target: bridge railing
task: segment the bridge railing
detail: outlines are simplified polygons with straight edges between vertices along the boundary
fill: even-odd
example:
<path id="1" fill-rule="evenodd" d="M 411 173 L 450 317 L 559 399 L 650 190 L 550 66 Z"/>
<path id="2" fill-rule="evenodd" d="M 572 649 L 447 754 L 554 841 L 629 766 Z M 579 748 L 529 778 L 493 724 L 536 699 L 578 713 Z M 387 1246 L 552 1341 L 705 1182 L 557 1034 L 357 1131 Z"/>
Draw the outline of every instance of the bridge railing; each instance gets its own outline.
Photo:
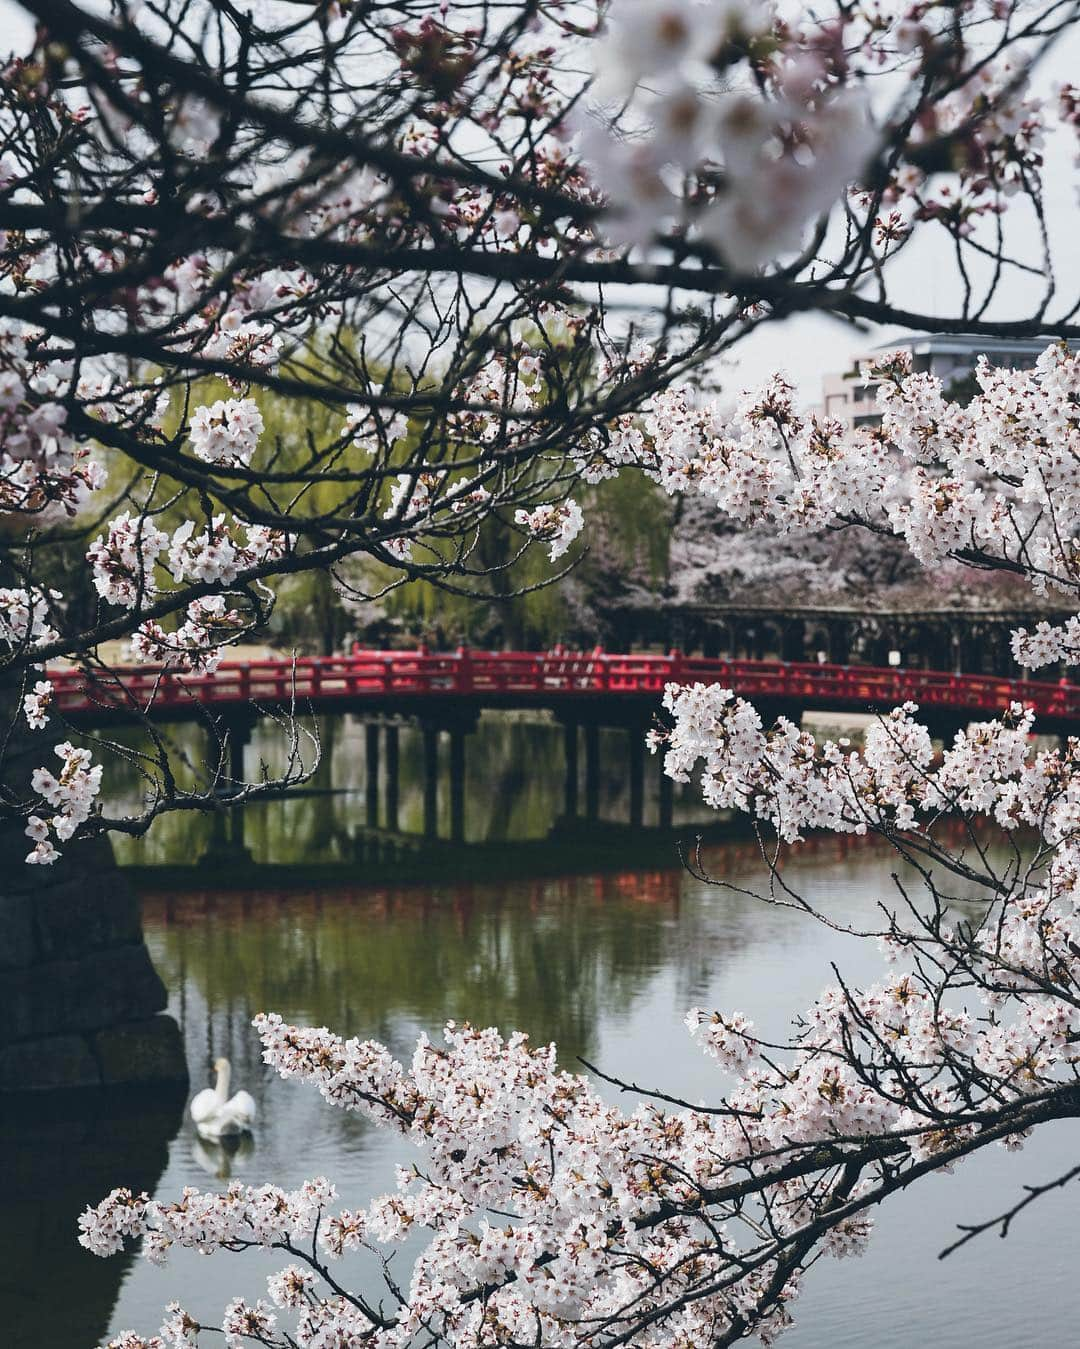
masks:
<path id="1" fill-rule="evenodd" d="M 1040 714 L 1080 721 L 1080 687 L 1057 683 L 911 669 L 712 659 L 673 654 L 612 654 L 601 651 L 496 652 L 467 650 L 433 653 L 422 648 L 414 651 L 353 651 L 350 655 L 223 662 L 213 674 L 182 674 L 155 666 L 126 666 L 90 675 L 76 669 L 50 669 L 58 711 L 83 715 L 127 708 L 162 712 L 196 703 L 223 706 L 252 703 L 279 706 L 361 701 L 367 697 L 419 698 L 432 695 L 498 699 L 516 696 L 657 696 L 667 683 L 725 683 L 741 695 L 814 706 L 814 701 L 878 710 L 911 700 L 922 706 L 994 714 L 1016 701 L 1033 705 Z"/>

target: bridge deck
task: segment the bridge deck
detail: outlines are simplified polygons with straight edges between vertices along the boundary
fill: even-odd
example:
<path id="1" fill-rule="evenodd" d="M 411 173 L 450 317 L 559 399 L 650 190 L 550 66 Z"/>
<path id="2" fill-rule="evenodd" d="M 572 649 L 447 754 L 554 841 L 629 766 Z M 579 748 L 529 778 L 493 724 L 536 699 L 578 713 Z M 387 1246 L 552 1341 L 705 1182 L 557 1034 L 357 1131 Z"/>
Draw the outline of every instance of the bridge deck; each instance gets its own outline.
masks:
<path id="1" fill-rule="evenodd" d="M 444 708 L 582 708 L 599 704 L 656 706 L 667 682 L 725 684 L 742 696 L 778 707 L 857 711 L 882 710 L 910 700 L 924 708 L 973 715 L 995 715 L 1016 701 L 1033 707 L 1041 722 L 1064 726 L 1080 723 L 1080 685 L 908 669 L 696 658 L 680 655 L 586 653 L 480 652 L 433 653 L 421 651 L 358 651 L 345 656 L 224 663 L 211 675 L 178 674 L 156 666 L 123 666 L 92 676 L 70 669 L 50 669 L 57 711 L 76 724 L 91 725 L 124 719 L 137 710 L 163 721 L 188 719 L 207 707 L 224 713 L 253 704 L 258 708 L 419 712 L 432 703 Z"/>

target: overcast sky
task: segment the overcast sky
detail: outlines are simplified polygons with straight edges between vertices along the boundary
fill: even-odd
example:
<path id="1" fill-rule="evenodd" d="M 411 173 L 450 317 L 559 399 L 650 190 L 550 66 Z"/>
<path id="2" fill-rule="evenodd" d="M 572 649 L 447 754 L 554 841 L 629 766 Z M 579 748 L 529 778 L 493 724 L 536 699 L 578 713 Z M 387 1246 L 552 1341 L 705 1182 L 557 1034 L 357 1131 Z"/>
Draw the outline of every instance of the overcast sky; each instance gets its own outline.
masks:
<path id="1" fill-rule="evenodd" d="M 737 347 L 737 367 L 724 383 L 733 391 L 756 384 L 778 370 L 785 372 L 807 401 L 818 401 L 822 374 L 849 369 L 852 357 L 903 332 L 899 329 L 870 329 L 865 336 L 845 324 L 814 314 L 764 325 Z M 1050 146 L 1045 177 L 1047 213 L 1055 249 L 1058 291 L 1051 313 L 1055 315 L 1071 307 L 1080 291 L 1080 211 L 1077 192 L 1080 175 L 1074 163 L 1076 148 L 1070 137 L 1061 134 Z M 951 245 L 943 231 L 926 230 L 918 246 L 903 257 L 892 273 L 892 299 L 903 307 L 942 316 L 955 312 L 958 282 L 951 260 Z M 1080 62 L 1080 33 L 1074 30 L 1051 52 L 1035 75 L 1034 90 L 1042 94 L 1074 76 Z M 32 40 L 34 25 L 24 9 L 12 0 L 0 0 L 0 50 L 25 51 Z M 1034 280 L 1014 272 L 1001 289 L 998 302 L 986 317 L 997 319 L 1027 316 Z M 1030 261 L 1038 261 L 1034 228 L 1023 221 L 1016 236 L 1021 246 L 1030 245 Z"/>

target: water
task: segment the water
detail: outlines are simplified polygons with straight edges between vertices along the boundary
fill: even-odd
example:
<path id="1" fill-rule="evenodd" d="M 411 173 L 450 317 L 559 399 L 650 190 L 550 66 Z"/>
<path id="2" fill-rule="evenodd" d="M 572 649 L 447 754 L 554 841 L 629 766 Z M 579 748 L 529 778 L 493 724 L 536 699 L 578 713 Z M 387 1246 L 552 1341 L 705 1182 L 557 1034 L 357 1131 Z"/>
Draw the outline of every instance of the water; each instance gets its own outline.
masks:
<path id="1" fill-rule="evenodd" d="M 393 1166 L 410 1155 L 400 1141 L 323 1103 L 314 1090 L 280 1081 L 263 1067 L 249 1019 L 262 1008 L 350 1035 L 375 1036 L 405 1056 L 421 1030 L 435 1034 L 447 1018 L 527 1030 L 536 1041 L 557 1040 L 566 1067 L 586 1058 L 610 1073 L 695 1099 L 717 1095 L 716 1069 L 695 1049 L 680 1020 L 695 1003 L 742 1009 L 770 1036 L 818 992 L 834 959 L 853 982 L 868 981 L 881 972 L 876 953 L 806 918 L 703 883 L 673 866 L 493 883 L 214 892 L 210 886 L 144 894 L 146 938 L 183 1030 L 195 1089 L 207 1080 L 210 1060 L 224 1053 L 260 1108 L 254 1145 L 234 1156 L 199 1142 L 175 1103 L 132 1101 L 98 1117 L 34 1121 L 1 1134 L 10 1171 L 0 1287 L 8 1330 L 3 1342 L 19 1349 L 87 1349 L 124 1327 L 155 1331 L 161 1307 L 174 1298 L 213 1324 L 231 1296 L 263 1294 L 265 1273 L 287 1262 L 257 1255 L 198 1257 L 182 1253 L 162 1271 L 140 1260 L 97 1261 L 74 1246 L 74 1215 L 117 1183 L 174 1195 L 185 1185 L 222 1186 L 227 1175 L 290 1186 L 319 1173 L 333 1178 L 346 1205 L 393 1186 Z M 809 1273 L 786 1344 L 793 1349 L 899 1349 L 928 1343 L 948 1349 L 1061 1346 L 1075 1341 L 1080 1295 L 1071 1271 L 1076 1197 L 1068 1190 L 1050 1194 L 1020 1220 L 1007 1242 L 988 1235 L 943 1263 L 935 1258 L 960 1221 L 983 1219 L 1019 1197 L 1022 1184 L 1045 1182 L 1075 1162 L 1075 1131 L 1067 1124 L 1046 1128 L 1018 1155 L 991 1148 L 948 1177 L 933 1178 L 887 1204 L 869 1253 L 859 1261 L 823 1262 Z M 836 919 L 858 921 L 890 890 L 894 856 L 870 845 L 844 847 L 829 839 L 794 857 L 785 878 Z M 256 843 L 295 858 L 317 833 L 332 856 L 358 807 L 334 797 L 332 828 L 310 826 L 313 800 L 272 807 L 284 826 L 300 805 L 293 830 L 254 829 Z M 557 810 L 556 765 L 535 755 L 520 778 L 530 805 L 513 798 L 498 809 L 519 822 Z M 731 843 L 709 853 L 712 873 L 738 885 L 761 887 L 765 875 L 751 845 Z M 473 798 L 472 826 L 492 817 L 491 800 Z M 526 733 L 542 748 L 551 727 Z"/>

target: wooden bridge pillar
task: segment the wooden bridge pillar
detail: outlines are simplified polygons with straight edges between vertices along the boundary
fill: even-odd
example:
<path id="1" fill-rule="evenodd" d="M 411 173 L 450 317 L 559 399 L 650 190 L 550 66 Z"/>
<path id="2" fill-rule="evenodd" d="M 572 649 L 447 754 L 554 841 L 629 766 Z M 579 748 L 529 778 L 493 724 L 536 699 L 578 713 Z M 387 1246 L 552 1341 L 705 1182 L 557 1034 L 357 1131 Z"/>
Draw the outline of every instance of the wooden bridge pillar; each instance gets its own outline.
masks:
<path id="1" fill-rule="evenodd" d="M 451 840 L 456 843 L 464 842 L 465 834 L 465 729 L 461 726 L 455 726 L 450 729 L 450 826 Z"/>
<path id="2" fill-rule="evenodd" d="M 365 795 L 365 821 L 368 828 L 377 828 L 379 823 L 378 795 L 379 777 L 379 748 L 380 728 L 379 723 L 370 721 L 365 724 L 365 768 L 366 772 Z"/>
<path id="3" fill-rule="evenodd" d="M 438 834 L 438 757 L 439 727 L 431 722 L 421 722 L 423 744 L 424 779 L 423 786 L 423 831 L 426 838 L 435 839 Z"/>
<path id="4" fill-rule="evenodd" d="M 230 799 L 236 795 L 246 782 L 245 751 L 252 738 L 256 716 L 249 711 L 234 713 L 227 718 L 211 723 L 207 728 L 207 762 L 212 772 L 223 770 L 213 783 L 218 805 L 213 814 L 210 839 L 207 849 L 199 860 L 200 864 L 210 866 L 250 863 L 252 858 L 245 839 L 245 808 L 241 805 L 230 805 Z"/>
<path id="5" fill-rule="evenodd" d="M 599 817 L 599 728 L 595 721 L 590 721 L 585 724 L 585 806 L 586 819 L 590 822 L 596 822 Z"/>
<path id="6" fill-rule="evenodd" d="M 245 751 L 252 738 L 255 723 L 253 716 L 234 716 L 226 721 L 224 729 L 228 752 L 228 775 L 232 784 L 239 786 L 245 782 Z"/>
<path id="7" fill-rule="evenodd" d="M 639 724 L 631 724 L 628 729 L 629 769 L 629 789 L 630 793 L 629 812 L 629 822 L 632 827 L 639 828 L 643 825 L 644 813 L 644 741 L 645 727 Z"/>
<path id="8" fill-rule="evenodd" d="M 564 816 L 569 820 L 576 818 L 578 813 L 578 795 L 579 761 L 578 753 L 579 731 L 577 722 L 572 720 L 564 723 L 564 750 L 565 772 L 564 795 Z"/>
<path id="9" fill-rule="evenodd" d="M 658 754 L 659 772 L 659 826 L 663 829 L 671 829 L 673 825 L 673 794 L 674 782 L 664 771 L 664 754 L 661 750 Z"/>
<path id="10" fill-rule="evenodd" d="M 385 728 L 386 767 L 385 772 L 385 828 L 396 832 L 399 827 L 400 767 L 399 742 L 399 729 L 395 723 L 386 723 Z"/>

